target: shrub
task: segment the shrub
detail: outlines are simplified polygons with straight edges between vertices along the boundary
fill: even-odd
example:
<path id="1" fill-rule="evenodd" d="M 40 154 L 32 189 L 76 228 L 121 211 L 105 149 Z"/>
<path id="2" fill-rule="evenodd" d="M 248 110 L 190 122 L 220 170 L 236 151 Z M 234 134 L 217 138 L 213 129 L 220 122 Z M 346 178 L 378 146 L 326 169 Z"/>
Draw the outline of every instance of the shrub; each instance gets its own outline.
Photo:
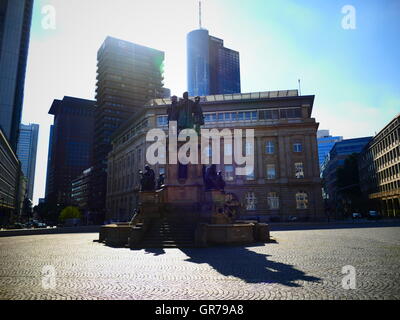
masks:
<path id="1" fill-rule="evenodd" d="M 59 218 L 60 221 L 64 221 L 68 219 L 79 219 L 81 218 L 81 214 L 78 208 L 76 207 L 71 206 L 64 208 L 61 212 Z"/>

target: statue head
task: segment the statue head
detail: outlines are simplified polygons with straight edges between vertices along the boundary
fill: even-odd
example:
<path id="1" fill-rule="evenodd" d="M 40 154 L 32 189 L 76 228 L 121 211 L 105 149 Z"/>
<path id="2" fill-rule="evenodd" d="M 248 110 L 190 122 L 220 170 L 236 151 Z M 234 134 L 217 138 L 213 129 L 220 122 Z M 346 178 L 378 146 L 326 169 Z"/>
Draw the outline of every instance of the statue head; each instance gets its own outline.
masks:
<path id="1" fill-rule="evenodd" d="M 183 94 L 183 98 L 186 100 L 188 100 L 189 96 L 188 92 L 184 92 Z"/>
<path id="2" fill-rule="evenodd" d="M 146 171 L 149 171 L 150 170 L 150 166 L 147 164 L 146 163 L 145 167 L 144 167 Z"/>

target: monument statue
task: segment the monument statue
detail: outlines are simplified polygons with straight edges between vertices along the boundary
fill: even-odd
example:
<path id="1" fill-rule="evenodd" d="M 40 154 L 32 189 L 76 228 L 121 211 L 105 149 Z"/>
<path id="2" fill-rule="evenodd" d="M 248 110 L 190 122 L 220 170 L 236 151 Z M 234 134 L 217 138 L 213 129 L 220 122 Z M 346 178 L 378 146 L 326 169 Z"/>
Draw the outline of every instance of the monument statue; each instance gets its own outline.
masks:
<path id="1" fill-rule="evenodd" d="M 171 105 L 169 106 L 167 111 L 168 115 L 168 121 L 177 121 L 178 132 L 184 129 L 194 129 L 199 130 L 200 126 L 204 124 L 204 118 L 202 109 L 200 103 L 200 97 L 196 97 L 194 101 L 190 100 L 189 97 L 188 92 L 183 93 L 183 98 L 179 99 L 175 96 L 171 96 Z"/>
<path id="2" fill-rule="evenodd" d="M 154 170 L 151 169 L 149 165 L 145 165 L 145 172 L 142 172 L 140 169 L 139 173 L 141 176 L 140 182 L 141 186 L 141 191 L 155 191 L 155 175 Z"/>
<path id="3" fill-rule="evenodd" d="M 171 99 L 171 105 L 169 106 L 167 111 L 168 115 L 168 122 L 175 121 L 179 120 L 178 119 L 178 100 L 177 96 L 172 96 Z"/>
<path id="4" fill-rule="evenodd" d="M 217 172 L 215 163 L 213 164 L 207 168 L 205 174 L 204 182 L 206 191 L 216 190 L 223 191 L 224 191 L 225 187 L 225 182 L 221 171 Z"/>
<path id="5" fill-rule="evenodd" d="M 164 174 L 160 174 L 158 179 L 157 182 L 157 189 L 162 189 L 165 185 L 165 176 Z"/>

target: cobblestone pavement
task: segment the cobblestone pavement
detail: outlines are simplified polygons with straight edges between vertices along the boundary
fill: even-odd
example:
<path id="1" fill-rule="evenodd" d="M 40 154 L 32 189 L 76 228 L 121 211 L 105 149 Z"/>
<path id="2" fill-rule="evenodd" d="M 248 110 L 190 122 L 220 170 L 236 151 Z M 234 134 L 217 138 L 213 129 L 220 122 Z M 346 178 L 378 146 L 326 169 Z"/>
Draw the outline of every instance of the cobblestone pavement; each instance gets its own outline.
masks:
<path id="1" fill-rule="evenodd" d="M 132 250 L 124 248 L 111 248 L 95 242 L 97 234 L 72 234 L 42 235 L 0 238 L 0 299 L 187 299 L 339 299 L 400 299 L 400 227 L 378 228 L 283 231 L 271 232 L 276 242 L 263 245 L 196 249 L 166 249 Z M 346 290 L 342 288 L 342 266 L 353 265 L 356 271 L 356 290 Z M 42 267 L 52 265 L 56 270 L 55 289 L 43 289 Z"/>

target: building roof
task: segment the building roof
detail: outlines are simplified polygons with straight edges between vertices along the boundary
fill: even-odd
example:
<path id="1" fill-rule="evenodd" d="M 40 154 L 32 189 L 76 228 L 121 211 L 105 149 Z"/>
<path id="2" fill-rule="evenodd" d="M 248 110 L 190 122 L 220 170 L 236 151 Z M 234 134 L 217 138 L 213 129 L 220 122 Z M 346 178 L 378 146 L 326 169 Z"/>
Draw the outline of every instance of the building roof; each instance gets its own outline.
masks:
<path id="1" fill-rule="evenodd" d="M 261 92 L 243 93 L 229 94 L 209 95 L 201 97 L 200 101 L 204 103 L 207 102 L 227 102 L 247 100 L 262 100 L 275 98 L 292 97 L 298 97 L 298 90 L 282 90 L 280 91 L 269 91 Z M 153 99 L 147 104 L 152 106 L 156 106 L 171 105 L 171 98 L 163 98 L 159 99 Z M 189 97 L 192 99 L 195 97 Z"/>
<path id="2" fill-rule="evenodd" d="M 90 100 L 79 98 L 72 97 L 68 96 L 64 96 L 63 100 L 54 99 L 56 100 L 54 100 L 48 113 L 54 115 L 58 114 L 59 109 L 63 104 L 64 103 L 68 103 L 69 106 L 73 106 L 76 105 L 80 107 L 81 107 L 86 104 L 88 108 L 89 107 L 94 107 L 96 103 L 96 101 L 94 100 Z"/>

